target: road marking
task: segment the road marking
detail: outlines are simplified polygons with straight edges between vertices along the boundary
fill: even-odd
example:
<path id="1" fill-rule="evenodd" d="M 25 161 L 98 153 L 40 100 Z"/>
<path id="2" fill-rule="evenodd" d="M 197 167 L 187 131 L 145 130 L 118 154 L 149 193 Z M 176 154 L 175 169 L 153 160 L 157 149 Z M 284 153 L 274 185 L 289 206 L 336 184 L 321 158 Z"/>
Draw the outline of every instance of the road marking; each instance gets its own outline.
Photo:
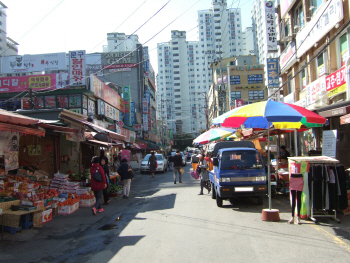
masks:
<path id="1" fill-rule="evenodd" d="M 330 233 L 322 228 L 316 225 L 311 225 L 312 227 L 318 231 L 321 231 L 332 238 L 334 243 L 335 243 L 346 250 L 348 252 L 350 252 L 350 245 L 349 245 L 343 241 L 339 238 Z"/>

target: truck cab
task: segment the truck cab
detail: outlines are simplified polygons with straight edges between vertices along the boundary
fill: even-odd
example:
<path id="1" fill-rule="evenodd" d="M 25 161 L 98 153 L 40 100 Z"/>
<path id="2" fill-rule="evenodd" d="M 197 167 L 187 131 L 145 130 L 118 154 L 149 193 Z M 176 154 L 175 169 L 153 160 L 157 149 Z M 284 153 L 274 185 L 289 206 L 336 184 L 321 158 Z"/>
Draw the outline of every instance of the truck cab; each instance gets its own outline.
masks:
<path id="1" fill-rule="evenodd" d="M 216 200 L 218 207 L 222 207 L 223 200 L 231 199 L 235 197 L 257 197 L 259 206 L 263 204 L 263 198 L 267 192 L 267 177 L 264 163 L 259 153 L 255 148 L 253 143 L 249 142 L 245 145 L 238 141 L 239 144 L 235 144 L 236 142 L 232 142 L 228 145 L 225 141 L 226 145 L 222 144 L 222 145 L 214 148 L 212 154 L 214 154 L 213 163 L 213 169 L 209 172 L 209 176 L 212 189 L 212 198 Z"/>

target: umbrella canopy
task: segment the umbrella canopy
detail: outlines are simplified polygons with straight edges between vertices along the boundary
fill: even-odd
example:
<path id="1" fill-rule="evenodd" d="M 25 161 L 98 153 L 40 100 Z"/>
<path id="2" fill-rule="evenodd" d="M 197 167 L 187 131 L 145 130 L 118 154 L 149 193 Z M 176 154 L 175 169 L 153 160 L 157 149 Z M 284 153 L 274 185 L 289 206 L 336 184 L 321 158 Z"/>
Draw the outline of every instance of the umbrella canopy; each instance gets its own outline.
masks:
<path id="1" fill-rule="evenodd" d="M 323 117 L 304 108 L 290 104 L 268 100 L 247 105 L 232 110 L 214 119 L 212 124 L 220 124 L 224 127 L 239 127 L 243 125 L 247 128 L 259 128 L 268 129 L 269 123 L 278 129 L 299 129 L 303 125 L 308 128 L 313 127 L 322 127 L 326 122 L 326 118 Z"/>
<path id="2" fill-rule="evenodd" d="M 226 137 L 229 136 L 236 131 L 235 129 L 225 128 L 214 128 L 212 129 L 211 129 L 198 136 L 193 142 L 195 144 L 206 144 L 206 143 L 221 139 Z"/>

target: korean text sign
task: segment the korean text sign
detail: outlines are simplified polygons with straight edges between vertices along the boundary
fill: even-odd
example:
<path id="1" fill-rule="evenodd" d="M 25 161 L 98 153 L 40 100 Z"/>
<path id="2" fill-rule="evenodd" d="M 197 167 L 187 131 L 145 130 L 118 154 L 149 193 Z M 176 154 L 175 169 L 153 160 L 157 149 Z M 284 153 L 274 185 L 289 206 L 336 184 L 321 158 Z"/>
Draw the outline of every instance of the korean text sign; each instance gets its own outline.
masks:
<path id="1" fill-rule="evenodd" d="M 43 90 L 41 89 L 49 90 L 53 90 L 57 88 L 61 88 L 65 86 L 65 82 L 67 79 L 67 75 L 63 76 L 59 74 L 46 74 L 44 75 L 31 75 L 27 76 L 5 77 L 0 77 L 0 93 L 17 92 L 28 91 L 29 88 L 32 88 L 34 90 Z"/>
<path id="2" fill-rule="evenodd" d="M 125 125 L 132 126 L 131 122 L 130 105 L 130 99 L 131 101 L 130 94 L 130 86 L 124 86 L 123 89 L 124 108 L 124 113 L 125 111 L 124 117 L 124 121 Z"/>
<path id="3" fill-rule="evenodd" d="M 278 58 L 267 58 L 267 69 L 268 83 L 268 87 L 271 88 L 278 88 L 279 86 L 279 63 Z"/>
<path id="4" fill-rule="evenodd" d="M 265 14 L 266 32 L 267 48 L 267 52 L 277 51 L 277 37 L 275 21 L 275 11 L 273 3 L 273 1 L 265 1 Z"/>
<path id="5" fill-rule="evenodd" d="M 80 50 L 78 51 L 70 51 L 69 54 L 69 82 L 70 86 L 82 86 L 86 85 L 86 65 L 85 50 Z"/>
<path id="6" fill-rule="evenodd" d="M 345 66 L 336 71 L 326 77 L 326 88 L 327 92 L 338 88 L 346 84 L 346 75 Z"/>
<path id="7" fill-rule="evenodd" d="M 43 54 L 34 55 L 12 56 L 6 56 L 2 58 L 2 74 L 20 73 L 31 72 L 36 72 L 54 70 L 66 70 L 66 54 L 63 52 L 59 53 Z"/>

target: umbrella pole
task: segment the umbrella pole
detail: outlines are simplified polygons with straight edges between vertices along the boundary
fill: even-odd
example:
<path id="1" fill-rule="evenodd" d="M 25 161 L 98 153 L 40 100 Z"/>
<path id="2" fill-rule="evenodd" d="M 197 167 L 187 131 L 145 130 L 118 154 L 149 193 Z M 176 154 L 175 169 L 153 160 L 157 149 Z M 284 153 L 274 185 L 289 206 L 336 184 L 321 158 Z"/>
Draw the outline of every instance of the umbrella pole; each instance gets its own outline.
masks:
<path id="1" fill-rule="evenodd" d="M 271 183 L 270 166 L 271 161 L 270 158 L 270 123 L 268 123 L 268 164 L 267 162 L 268 166 L 268 194 L 269 206 L 269 210 L 271 210 Z"/>
<path id="2" fill-rule="evenodd" d="M 297 158 L 298 154 L 297 139 L 297 131 L 295 128 L 294 133 L 294 137 L 295 151 L 295 155 Z"/>
<path id="3" fill-rule="evenodd" d="M 280 221 L 279 212 L 279 210 L 277 209 L 272 209 L 271 206 L 271 185 L 270 166 L 270 161 L 271 163 L 270 156 L 270 124 L 268 121 L 268 175 L 267 173 L 268 179 L 268 193 L 269 209 L 263 209 L 262 212 L 262 220 L 265 221 L 272 221 L 277 222 L 275 221 Z"/>

